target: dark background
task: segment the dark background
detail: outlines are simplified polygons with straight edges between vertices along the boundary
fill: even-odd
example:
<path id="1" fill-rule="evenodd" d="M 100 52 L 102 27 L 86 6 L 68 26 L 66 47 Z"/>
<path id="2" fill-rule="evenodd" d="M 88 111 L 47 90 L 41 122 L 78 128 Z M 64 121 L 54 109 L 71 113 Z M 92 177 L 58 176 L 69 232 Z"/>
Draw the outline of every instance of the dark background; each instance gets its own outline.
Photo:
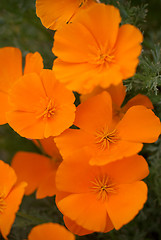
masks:
<path id="1" fill-rule="evenodd" d="M 147 1 L 133 0 L 132 2 L 123 0 L 117 1 L 115 0 L 103 1 L 104 2 L 116 5 L 120 9 L 123 23 L 130 23 L 135 25 L 140 28 L 144 35 L 143 51 L 137 73 L 133 78 L 125 81 L 127 88 L 127 100 L 138 93 L 142 93 L 148 96 L 152 101 L 155 107 L 155 112 L 161 119 L 161 79 L 160 75 L 161 63 L 160 45 L 161 33 L 161 0 L 155 0 Z M 21 49 L 24 58 L 27 53 L 36 51 L 40 52 L 44 60 L 44 64 L 46 68 L 51 68 L 54 57 L 51 51 L 53 40 L 54 32 L 46 29 L 42 25 L 35 12 L 35 0 L 0 0 L 0 47 L 11 46 L 17 47 Z M 118 231 L 114 230 L 107 234 L 97 233 L 82 237 L 78 237 L 78 239 L 87 240 L 106 240 L 161 240 L 161 140 L 159 139 L 156 143 L 145 145 L 142 153 L 147 160 L 150 168 L 150 174 L 146 180 L 149 188 L 149 198 L 143 209 L 134 220 Z M 24 198 L 24 199 L 17 217 L 9 236 L 9 240 L 22 240 L 26 238 L 31 228 L 35 225 L 45 222 L 58 222 L 63 224 L 62 217 L 54 203 L 54 198 L 48 198 L 41 200 L 36 200 L 34 195 Z M 9 163 L 16 152 L 21 150 L 38 152 L 38 150 L 31 141 L 21 137 L 14 132 L 8 125 L 0 126 L 0 159 Z"/>

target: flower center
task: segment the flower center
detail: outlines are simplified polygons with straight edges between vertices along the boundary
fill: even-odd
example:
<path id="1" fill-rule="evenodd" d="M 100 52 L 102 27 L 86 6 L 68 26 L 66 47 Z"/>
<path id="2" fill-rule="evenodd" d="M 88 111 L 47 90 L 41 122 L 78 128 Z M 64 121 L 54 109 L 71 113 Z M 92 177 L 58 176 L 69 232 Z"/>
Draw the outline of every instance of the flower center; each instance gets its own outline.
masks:
<path id="1" fill-rule="evenodd" d="M 118 134 L 116 129 L 114 129 L 110 131 L 107 129 L 109 128 L 105 129 L 104 129 L 96 132 L 95 137 L 96 135 L 96 139 L 95 143 L 99 145 L 102 150 L 109 149 L 110 145 L 111 144 L 112 144 L 116 143 L 119 139 Z"/>
<path id="2" fill-rule="evenodd" d="M 93 53 L 89 54 L 89 63 L 93 64 L 97 64 L 102 65 L 106 63 L 106 64 L 110 65 L 110 64 L 115 62 L 115 59 L 114 50 L 103 50 L 92 48 L 91 47 L 91 52 Z"/>
<path id="3" fill-rule="evenodd" d="M 91 186 L 92 192 L 93 192 L 97 195 L 97 199 L 99 200 L 103 200 L 103 201 L 107 200 L 108 196 L 112 193 L 116 193 L 117 192 L 117 188 L 115 183 L 113 183 L 111 179 L 107 176 L 106 175 L 102 177 L 95 178 L 95 180 L 91 182 L 92 184 L 92 188 Z"/>
<path id="4" fill-rule="evenodd" d="M 4 194 L 0 194 L 0 214 L 3 213 L 3 212 L 6 207 L 6 202 L 4 200 Z"/>
<path id="5" fill-rule="evenodd" d="M 55 108 L 53 103 L 51 99 L 48 101 L 48 103 L 44 111 L 39 114 L 38 114 L 37 118 L 39 118 L 43 117 L 44 119 L 48 118 L 52 118 L 54 116 L 56 108 Z"/>
<path id="6" fill-rule="evenodd" d="M 114 56 L 109 54 L 100 54 L 100 59 L 99 57 L 98 61 L 100 64 L 106 63 L 104 62 L 110 63 L 114 62 Z"/>

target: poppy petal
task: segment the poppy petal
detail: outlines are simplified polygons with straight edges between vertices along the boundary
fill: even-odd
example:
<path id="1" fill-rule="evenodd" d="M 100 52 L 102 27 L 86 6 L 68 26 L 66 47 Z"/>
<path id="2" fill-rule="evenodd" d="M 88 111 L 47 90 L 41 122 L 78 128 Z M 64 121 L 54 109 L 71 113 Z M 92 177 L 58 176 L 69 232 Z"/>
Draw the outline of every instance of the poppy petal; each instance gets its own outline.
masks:
<path id="1" fill-rule="evenodd" d="M 73 221 L 67 217 L 65 216 L 64 215 L 63 219 L 66 227 L 73 233 L 77 235 L 81 236 L 93 233 L 93 231 L 88 231 L 90 230 L 85 229 L 77 224 L 75 221 Z"/>
<path id="2" fill-rule="evenodd" d="M 154 109 L 153 105 L 149 98 L 147 96 L 140 94 L 137 95 L 128 101 L 126 105 L 122 108 L 125 113 L 130 107 L 138 105 L 142 105 L 146 107 L 146 108 L 153 109 Z"/>
<path id="3" fill-rule="evenodd" d="M 143 40 L 143 37 L 140 31 L 135 26 L 128 24 L 126 24 L 121 26 L 118 32 L 118 37 L 117 39 L 115 52 L 116 54 L 116 61 L 118 61 L 123 75 L 123 79 L 125 79 L 131 77 L 135 74 L 136 68 L 139 62 L 138 57 L 140 55 L 141 51 L 142 48 L 140 44 Z"/>
<path id="4" fill-rule="evenodd" d="M 2 92 L 7 93 L 13 83 L 21 76 L 22 76 L 22 57 L 21 52 L 18 48 L 10 47 L 5 47 L 0 49 L 0 89 Z"/>
<path id="5" fill-rule="evenodd" d="M 6 112 L 9 111 L 10 106 L 9 105 L 8 98 L 8 94 L 0 91 L 0 99 L 1 103 L 2 103 L 4 104 L 0 104 L 0 126 L 1 124 L 5 124 L 7 123 L 6 116 Z"/>
<path id="6" fill-rule="evenodd" d="M 36 196 L 37 199 L 41 199 L 46 197 L 48 196 L 52 196 L 56 194 L 56 190 L 55 179 L 56 171 L 53 171 L 49 172 L 47 176 L 44 177 L 40 183 L 37 189 Z"/>
<path id="7" fill-rule="evenodd" d="M 112 222 L 114 226 L 117 230 L 121 228 L 124 224 L 126 224 L 134 218 L 143 207 L 143 206 L 147 199 L 147 187 L 145 183 L 141 181 L 139 181 L 134 183 L 128 184 L 119 185 L 119 189 L 117 194 L 111 194 L 106 204 L 107 211 Z"/>
<path id="8" fill-rule="evenodd" d="M 117 126 L 118 131 L 120 136 L 123 140 L 127 140 L 133 142 L 143 142 L 148 143 L 155 142 L 158 138 L 160 134 L 160 121 L 158 117 L 153 113 L 153 111 L 143 106 L 132 106 L 126 113 L 122 119 Z"/>
<path id="9" fill-rule="evenodd" d="M 26 62 L 25 63 L 24 74 L 32 73 L 35 72 L 35 73 L 40 74 L 40 73 L 43 68 L 43 60 L 41 56 L 38 52 L 33 53 L 35 54 L 31 53 L 28 53 L 26 56 L 26 60 L 25 58 Z"/>
<path id="10" fill-rule="evenodd" d="M 23 182 L 18 185 L 15 186 L 9 194 L 5 200 L 5 201 L 7 205 L 3 213 L 1 214 L 0 219 L 0 230 L 2 234 L 2 235 L 6 240 L 9 233 L 16 216 L 16 212 L 17 212 L 21 203 L 23 195 L 24 195 L 24 191 L 27 184 L 24 182 Z"/>
<path id="11" fill-rule="evenodd" d="M 145 159 L 140 155 L 134 155 L 129 157 L 121 159 L 120 161 L 116 161 L 108 164 L 101 167 L 102 168 L 102 172 L 112 178 L 115 183 L 123 184 L 128 183 L 132 183 L 136 181 L 140 180 L 148 176 L 149 172 L 148 165 Z"/>
<path id="12" fill-rule="evenodd" d="M 47 0 L 45 1 L 41 0 L 37 0 L 36 3 L 36 12 L 37 16 L 41 19 L 42 23 L 46 28 L 51 28 L 49 29 L 55 30 L 59 28 L 65 23 L 69 21 L 69 20 L 75 12 L 78 6 L 77 3 L 77 1 L 66 0 L 64 4 L 64 1 L 62 0 Z"/>
<path id="13" fill-rule="evenodd" d="M 71 155 L 78 150 L 83 148 L 91 142 L 93 142 L 93 138 L 88 134 L 80 129 L 69 129 L 65 131 L 62 134 L 57 137 L 55 137 L 55 141 L 58 148 L 63 157 L 65 158 Z"/>
<path id="14" fill-rule="evenodd" d="M 103 151 L 98 150 L 94 151 L 96 149 L 92 148 L 87 149 L 91 154 L 92 155 L 89 163 L 92 165 L 104 165 L 108 163 L 112 162 L 116 160 L 122 159 L 124 157 L 128 157 L 133 155 L 137 153 L 142 150 L 143 145 L 142 143 L 132 142 L 120 140 L 119 141 L 113 144 L 112 143 L 108 150 L 107 148 Z"/>
<path id="15" fill-rule="evenodd" d="M 100 126 L 105 126 L 105 125 L 109 126 L 112 120 L 112 103 L 110 95 L 105 91 L 100 94 L 89 99 L 85 102 L 81 104 L 77 107 L 76 114 L 76 116 L 74 124 L 87 132 L 95 133 L 96 130 L 100 128 Z"/>
<path id="16" fill-rule="evenodd" d="M 32 229 L 29 235 L 28 236 L 28 240 L 36 240 L 34 239 L 45 240 L 43 239 L 52 240 L 54 239 L 59 240 L 75 240 L 75 239 L 74 235 L 70 232 L 63 226 L 56 223 L 43 223 L 45 224 L 38 225 Z"/>
<path id="17" fill-rule="evenodd" d="M 1 182 L 0 187 L 0 191 L 5 195 L 3 196 L 7 196 L 10 191 L 16 182 L 17 181 L 17 177 L 15 173 L 14 169 L 7 164 L 5 163 L 1 160 L 0 161 L 0 184 Z"/>
<path id="18" fill-rule="evenodd" d="M 87 193 L 85 194 L 72 194 L 66 197 L 60 201 L 58 203 L 58 207 L 63 214 L 64 215 L 68 217 L 79 225 L 88 230 L 95 231 L 99 231 L 103 232 L 106 226 L 106 219 L 107 215 L 106 210 L 104 205 L 101 201 L 97 201 L 95 194 Z"/>
<path id="19" fill-rule="evenodd" d="M 50 161 L 50 159 L 42 155 L 34 153 L 24 152 L 17 152 L 12 161 L 12 166 L 16 173 L 18 178 L 18 183 L 22 181 L 24 181 L 28 183 L 28 186 L 26 187 L 25 194 L 28 195 L 32 193 L 38 188 L 42 181 L 44 179 L 53 171 Z"/>

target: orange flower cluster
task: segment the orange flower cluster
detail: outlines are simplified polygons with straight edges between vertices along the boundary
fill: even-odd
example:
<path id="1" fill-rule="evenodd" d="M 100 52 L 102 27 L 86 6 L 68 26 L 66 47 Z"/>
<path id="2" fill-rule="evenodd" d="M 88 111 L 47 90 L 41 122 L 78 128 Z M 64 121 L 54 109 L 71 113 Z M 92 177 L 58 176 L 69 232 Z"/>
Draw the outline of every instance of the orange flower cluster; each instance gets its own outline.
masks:
<path id="1" fill-rule="evenodd" d="M 26 181 L 28 185 L 25 190 L 25 194 L 29 195 L 36 190 L 36 199 L 56 195 L 56 203 L 64 218 L 65 225 L 72 233 L 57 224 L 50 223 L 34 227 L 28 237 L 28 240 L 47 239 L 64 239 L 75 240 L 74 234 L 83 235 L 95 232 L 108 232 L 115 228 L 117 230 L 134 218 L 142 208 L 147 199 L 147 186 L 142 180 L 149 174 L 148 165 L 145 159 L 138 154 L 142 148 L 144 143 L 154 143 L 158 138 L 161 131 L 160 119 L 153 113 L 153 106 L 149 98 L 143 95 L 139 94 L 123 105 L 126 91 L 122 81 L 134 75 L 139 61 L 138 58 L 141 52 L 141 43 L 143 39 L 141 32 L 135 27 L 129 24 L 120 26 L 121 19 L 119 11 L 114 6 L 97 3 L 93 0 L 82 1 L 76 0 L 59 1 L 55 0 L 36 0 L 37 14 L 46 27 L 56 30 L 53 52 L 58 57 L 54 62 L 52 70 L 43 69 L 43 61 L 39 53 L 29 53 L 26 57 L 25 67 L 22 74 L 22 59 L 20 49 L 9 47 L 0 49 L 0 98 L 2 103 L 0 107 L 0 124 L 8 123 L 18 134 L 33 141 L 42 153 L 19 152 L 15 154 L 10 167 L 1 161 L 0 166 L 0 230 L 4 238 L 8 235 L 23 195 Z M 76 108 L 74 104 L 75 98 L 72 90 L 81 93 L 81 102 Z"/>

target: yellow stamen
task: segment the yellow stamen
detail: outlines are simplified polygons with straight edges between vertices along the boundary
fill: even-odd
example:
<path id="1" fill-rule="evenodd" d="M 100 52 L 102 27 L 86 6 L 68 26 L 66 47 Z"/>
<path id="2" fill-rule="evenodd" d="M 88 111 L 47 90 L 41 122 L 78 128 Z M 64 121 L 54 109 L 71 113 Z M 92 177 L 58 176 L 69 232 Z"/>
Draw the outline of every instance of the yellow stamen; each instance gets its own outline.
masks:
<path id="1" fill-rule="evenodd" d="M 109 132 L 108 127 L 106 130 L 106 128 L 99 131 L 96 131 L 96 142 L 94 142 L 100 146 L 102 150 L 109 149 L 110 145 L 110 144 L 114 144 L 115 143 L 119 140 L 117 131 L 118 130 L 114 129 L 110 131 Z"/>
<path id="2" fill-rule="evenodd" d="M 114 59 L 114 56 L 109 54 L 100 54 L 100 60 L 99 58 L 100 63 L 106 63 L 104 62 L 111 63 L 115 61 Z"/>
<path id="3" fill-rule="evenodd" d="M 44 119 L 48 118 L 52 118 L 54 116 L 56 108 L 54 107 L 51 99 L 50 99 L 47 106 L 43 112 L 36 117 L 39 118 L 43 117 Z"/>
<path id="4" fill-rule="evenodd" d="M 91 188 L 93 193 L 97 194 L 97 199 L 100 200 L 105 201 L 109 195 L 110 194 L 116 193 L 117 191 L 117 189 L 116 184 L 112 182 L 112 181 L 109 177 L 105 175 L 106 176 L 95 178 L 95 180 L 90 182 L 94 185 Z"/>

